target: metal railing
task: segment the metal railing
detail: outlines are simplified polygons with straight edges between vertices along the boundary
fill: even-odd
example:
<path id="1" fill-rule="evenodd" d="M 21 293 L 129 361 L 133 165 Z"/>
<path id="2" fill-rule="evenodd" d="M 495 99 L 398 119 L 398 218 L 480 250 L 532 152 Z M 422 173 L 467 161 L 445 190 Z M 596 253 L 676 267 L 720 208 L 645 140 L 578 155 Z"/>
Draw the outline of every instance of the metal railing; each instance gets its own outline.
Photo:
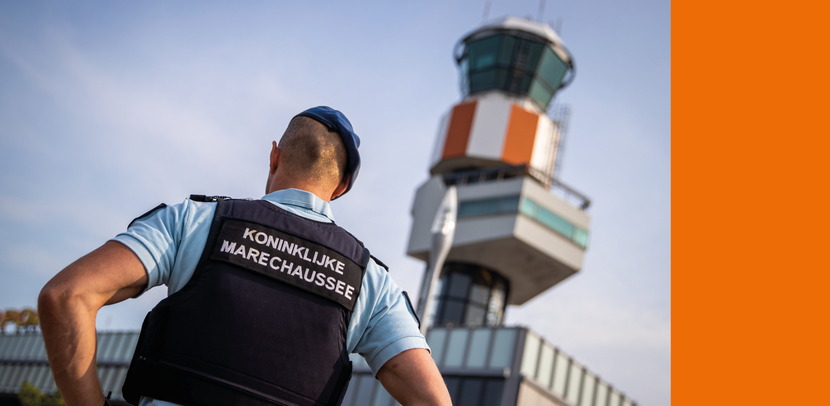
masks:
<path id="1" fill-rule="evenodd" d="M 461 171 L 444 174 L 443 178 L 445 185 L 456 185 L 461 186 L 481 183 L 496 182 L 508 179 L 525 176 L 529 176 L 547 188 L 553 194 L 561 198 L 568 203 L 573 205 L 584 211 L 587 210 L 591 203 L 590 199 L 581 193 L 539 170 L 533 168 L 525 164 L 526 165 L 503 166 L 490 168 Z"/>

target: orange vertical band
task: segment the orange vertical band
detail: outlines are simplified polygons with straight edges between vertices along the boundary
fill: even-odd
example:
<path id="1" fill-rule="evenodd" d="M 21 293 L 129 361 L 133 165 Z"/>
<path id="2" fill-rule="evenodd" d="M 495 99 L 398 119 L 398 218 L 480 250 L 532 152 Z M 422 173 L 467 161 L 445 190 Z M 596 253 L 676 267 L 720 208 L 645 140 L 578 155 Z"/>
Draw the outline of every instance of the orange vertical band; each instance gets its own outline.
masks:
<path id="1" fill-rule="evenodd" d="M 442 156 L 442 159 L 453 157 L 464 156 L 466 151 L 476 105 L 476 101 L 457 105 L 452 110 L 451 120 L 448 129 Z"/>
<path id="2" fill-rule="evenodd" d="M 506 162 L 512 164 L 524 164 L 530 162 L 538 124 L 539 116 L 532 112 L 527 111 L 520 107 L 514 104 L 512 106 L 502 153 L 502 159 Z"/>

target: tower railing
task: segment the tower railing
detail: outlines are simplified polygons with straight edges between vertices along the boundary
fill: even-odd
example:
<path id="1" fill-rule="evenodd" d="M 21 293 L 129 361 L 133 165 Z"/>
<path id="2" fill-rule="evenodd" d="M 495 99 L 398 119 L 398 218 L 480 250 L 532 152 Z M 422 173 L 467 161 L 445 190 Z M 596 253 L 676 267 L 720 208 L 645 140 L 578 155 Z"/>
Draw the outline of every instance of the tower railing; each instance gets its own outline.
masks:
<path id="1" fill-rule="evenodd" d="M 482 183 L 499 182 L 504 180 L 518 177 L 529 176 L 550 190 L 550 192 L 570 204 L 584 211 L 587 210 L 591 203 L 590 199 L 557 179 L 550 176 L 539 170 L 533 168 L 528 165 L 524 164 L 522 165 L 509 165 L 490 168 L 475 169 L 460 171 L 444 174 L 443 179 L 446 186 L 455 185 L 462 186 Z"/>

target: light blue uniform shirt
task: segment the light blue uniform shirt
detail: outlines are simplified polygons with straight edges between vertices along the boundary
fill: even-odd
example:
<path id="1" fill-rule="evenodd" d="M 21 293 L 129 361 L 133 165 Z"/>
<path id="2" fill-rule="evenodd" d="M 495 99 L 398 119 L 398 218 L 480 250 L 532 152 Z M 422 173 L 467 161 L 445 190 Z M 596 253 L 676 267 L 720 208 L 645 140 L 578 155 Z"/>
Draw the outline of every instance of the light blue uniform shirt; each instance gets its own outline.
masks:
<path id="1" fill-rule="evenodd" d="M 166 207 L 134 222 L 125 233 L 118 234 L 114 239 L 130 248 L 143 263 L 149 279 L 147 289 L 164 284 L 168 289 L 168 296 L 182 289 L 192 276 L 205 246 L 217 203 L 207 202 L 198 202 L 188 199 L 180 204 Z M 358 353 L 364 357 L 374 374 L 391 358 L 404 351 L 417 348 L 430 349 L 420 332 L 412 310 L 399 287 L 384 269 L 373 260 L 369 261 L 347 332 L 346 346 L 349 353 Z M 285 210 L 311 220 L 332 223 L 334 219 L 329 204 L 311 193 L 295 189 L 287 189 L 268 194 L 262 198 Z M 173 404 L 144 398 L 141 406 L 160 406 Z"/>

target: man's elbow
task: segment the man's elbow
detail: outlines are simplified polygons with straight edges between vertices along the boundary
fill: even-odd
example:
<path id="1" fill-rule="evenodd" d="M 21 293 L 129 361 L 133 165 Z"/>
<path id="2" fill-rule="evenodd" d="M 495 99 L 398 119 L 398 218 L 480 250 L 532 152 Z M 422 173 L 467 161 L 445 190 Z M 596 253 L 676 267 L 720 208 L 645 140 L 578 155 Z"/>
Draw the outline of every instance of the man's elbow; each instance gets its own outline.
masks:
<path id="1" fill-rule="evenodd" d="M 70 301 L 71 293 L 55 283 L 53 279 L 44 286 L 40 292 L 37 301 L 40 317 L 47 316 L 51 315 L 67 307 Z"/>
<path id="2" fill-rule="evenodd" d="M 72 284 L 60 280 L 57 275 L 43 287 L 38 296 L 38 313 L 42 323 L 44 322 L 49 323 L 53 318 L 71 311 L 84 307 L 84 303 L 83 292 Z"/>

